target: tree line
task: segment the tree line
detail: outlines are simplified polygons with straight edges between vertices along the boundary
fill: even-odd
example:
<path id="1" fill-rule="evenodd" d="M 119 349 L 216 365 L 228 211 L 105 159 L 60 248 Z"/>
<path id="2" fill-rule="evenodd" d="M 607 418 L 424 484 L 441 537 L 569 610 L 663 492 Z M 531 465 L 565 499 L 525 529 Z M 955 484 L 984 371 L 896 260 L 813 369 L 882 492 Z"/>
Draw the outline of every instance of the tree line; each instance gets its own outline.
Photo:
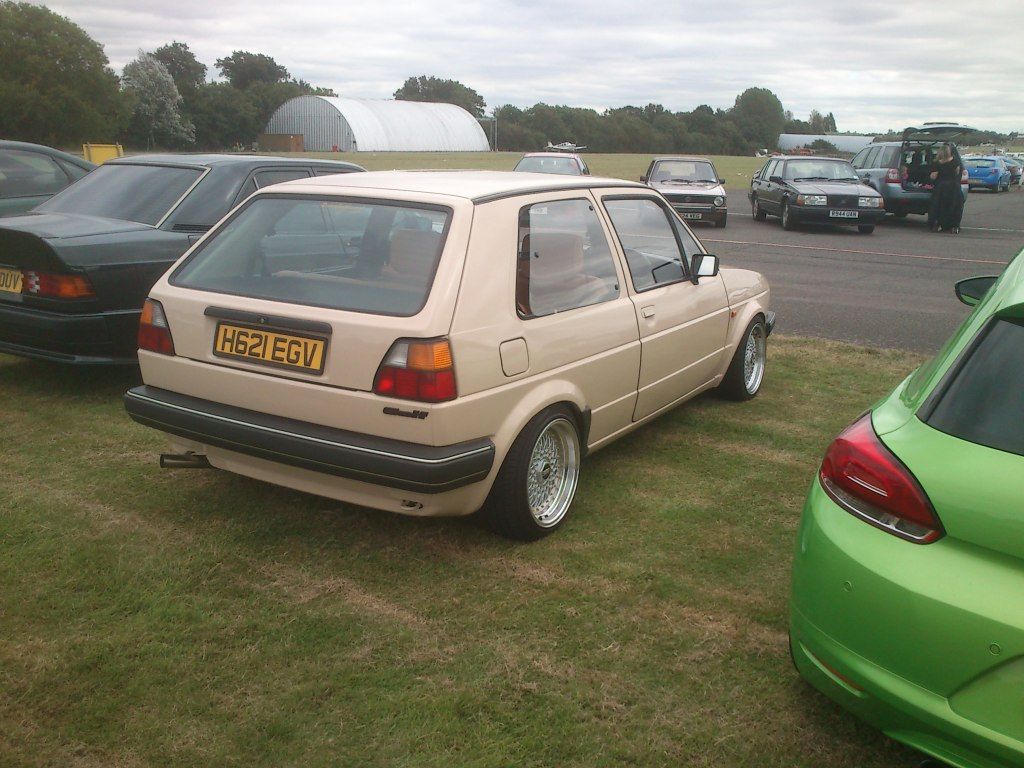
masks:
<path id="1" fill-rule="evenodd" d="M 138 56 L 126 65 L 120 78 L 112 69 L 102 47 L 74 22 L 41 6 L 2 0 L 0 8 L 0 137 L 59 146 L 72 146 L 86 141 L 105 142 L 119 141 L 134 148 L 215 149 L 251 145 L 275 109 L 288 99 L 303 94 L 337 95 L 291 76 L 287 69 L 265 54 L 237 50 L 214 61 L 223 82 L 207 82 L 208 66 L 197 59 L 186 43 L 175 41 L 148 52 L 140 50 Z"/>
<path id="2" fill-rule="evenodd" d="M 198 60 L 185 42 L 173 41 L 152 51 L 140 51 L 117 77 L 100 45 L 76 24 L 42 6 L 10 0 L 0 0 L 0 137 L 64 146 L 117 140 L 135 149 L 220 149 L 251 145 L 277 107 L 292 97 L 309 94 L 335 96 L 335 92 L 292 77 L 288 69 L 266 54 L 235 50 L 213 64 L 222 81 L 209 82 L 210 67 Z M 599 110 L 541 103 L 526 108 L 500 104 L 485 118 L 487 104 L 481 94 L 460 82 L 424 75 L 410 77 L 393 93 L 396 99 L 455 103 L 478 118 L 497 119 L 497 150 L 527 151 L 543 148 L 547 142 L 571 141 L 595 152 L 742 154 L 776 147 L 779 133 L 827 134 L 838 131 L 834 114 L 812 110 L 806 121 L 794 117 L 771 90 L 755 87 L 744 90 L 727 110 L 703 104 L 690 111 L 672 112 L 659 103 Z M 968 141 L 1007 142 L 1007 135 L 986 132 L 969 135 Z"/>

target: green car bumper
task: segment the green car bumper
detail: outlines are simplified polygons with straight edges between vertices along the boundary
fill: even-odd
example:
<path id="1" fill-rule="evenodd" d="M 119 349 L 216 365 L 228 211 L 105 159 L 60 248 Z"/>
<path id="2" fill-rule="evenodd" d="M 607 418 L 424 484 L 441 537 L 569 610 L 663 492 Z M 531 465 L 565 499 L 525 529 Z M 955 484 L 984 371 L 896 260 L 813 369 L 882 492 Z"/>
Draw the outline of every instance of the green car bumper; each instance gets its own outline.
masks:
<path id="1" fill-rule="evenodd" d="M 959 768 L 1001 768 L 1024 765 L 1024 576 L 1018 562 L 949 536 L 927 546 L 907 542 L 861 521 L 835 504 L 824 492 L 816 478 L 806 501 L 794 559 L 791 639 L 794 661 L 802 676 L 823 693 L 891 737 Z"/>

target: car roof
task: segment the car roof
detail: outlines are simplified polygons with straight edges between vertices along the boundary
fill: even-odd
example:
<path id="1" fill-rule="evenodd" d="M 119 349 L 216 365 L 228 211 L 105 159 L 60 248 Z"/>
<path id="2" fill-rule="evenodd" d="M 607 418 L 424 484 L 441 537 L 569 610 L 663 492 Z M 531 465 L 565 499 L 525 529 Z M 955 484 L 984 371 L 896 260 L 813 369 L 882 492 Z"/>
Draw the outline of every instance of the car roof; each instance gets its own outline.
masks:
<path id="1" fill-rule="evenodd" d="M 819 160 L 845 162 L 849 163 L 850 161 L 844 158 L 840 158 L 824 156 L 802 155 L 782 155 L 778 156 L 775 156 L 769 159 L 784 160 Z"/>
<path id="2" fill-rule="evenodd" d="M 156 164 L 189 167 L 211 167 L 235 165 L 308 165 L 312 164 L 344 167 L 362 170 L 359 165 L 347 162 L 305 157 L 284 157 L 268 155 L 256 155 L 201 153 L 186 153 L 180 154 L 156 153 L 151 154 L 127 156 L 110 160 L 104 164 Z"/>
<path id="3" fill-rule="evenodd" d="M 616 179 L 587 176 L 578 177 L 526 172 L 465 170 L 461 171 L 441 170 L 407 171 L 385 171 L 326 176 L 287 182 L 266 188 L 278 191 L 296 190 L 308 187 L 329 188 L 331 192 L 341 193 L 346 189 L 399 191 L 440 195 L 468 199 L 475 203 L 538 192 L 611 187 L 632 187 L 650 193 L 650 188 L 639 183 Z"/>
<path id="4" fill-rule="evenodd" d="M 33 143 L 10 140 L 0 140 L 0 150 L 6 149 L 13 150 L 21 150 L 37 152 L 59 158 L 72 163 L 84 169 L 92 169 L 96 167 L 95 164 L 80 157 L 48 146 Z"/>
<path id="5" fill-rule="evenodd" d="M 573 158 L 577 158 L 580 156 L 576 153 L 558 152 L 535 152 L 531 153 L 525 153 L 522 158 L 533 157 L 550 157 Z"/>
<path id="6" fill-rule="evenodd" d="M 668 161 L 704 162 L 711 162 L 708 158 L 695 156 L 658 156 L 653 158 L 651 162 Z"/>

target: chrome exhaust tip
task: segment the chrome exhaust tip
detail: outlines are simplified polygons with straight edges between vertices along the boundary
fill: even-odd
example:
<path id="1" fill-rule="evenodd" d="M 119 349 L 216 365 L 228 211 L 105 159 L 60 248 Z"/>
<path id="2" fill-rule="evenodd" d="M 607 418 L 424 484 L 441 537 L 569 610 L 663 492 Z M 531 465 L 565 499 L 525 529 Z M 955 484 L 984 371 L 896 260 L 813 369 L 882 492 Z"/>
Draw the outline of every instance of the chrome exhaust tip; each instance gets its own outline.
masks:
<path id="1" fill-rule="evenodd" d="M 182 454 L 161 454 L 159 458 L 159 467 L 166 469 L 197 469 L 212 468 L 205 454 L 188 453 Z"/>

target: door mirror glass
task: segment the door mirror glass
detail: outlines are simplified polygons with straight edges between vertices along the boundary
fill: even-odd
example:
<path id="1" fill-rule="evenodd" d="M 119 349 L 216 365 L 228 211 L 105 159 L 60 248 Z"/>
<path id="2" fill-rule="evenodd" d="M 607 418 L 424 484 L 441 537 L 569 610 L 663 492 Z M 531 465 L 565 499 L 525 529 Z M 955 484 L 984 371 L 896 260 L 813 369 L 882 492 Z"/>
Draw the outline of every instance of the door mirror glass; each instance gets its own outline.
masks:
<path id="1" fill-rule="evenodd" d="M 783 177 L 776 175 L 772 175 L 769 179 L 769 181 L 775 183 L 780 184 L 784 183 Z"/>
<path id="2" fill-rule="evenodd" d="M 694 284 L 702 277 L 713 277 L 719 274 L 719 261 L 717 255 L 698 253 L 693 254 L 691 258 L 691 272 Z"/>
<path id="3" fill-rule="evenodd" d="M 977 305 L 998 278 L 998 276 L 980 276 L 978 277 L 967 278 L 957 282 L 954 287 L 955 293 L 958 299 L 963 303 L 972 307 Z"/>

